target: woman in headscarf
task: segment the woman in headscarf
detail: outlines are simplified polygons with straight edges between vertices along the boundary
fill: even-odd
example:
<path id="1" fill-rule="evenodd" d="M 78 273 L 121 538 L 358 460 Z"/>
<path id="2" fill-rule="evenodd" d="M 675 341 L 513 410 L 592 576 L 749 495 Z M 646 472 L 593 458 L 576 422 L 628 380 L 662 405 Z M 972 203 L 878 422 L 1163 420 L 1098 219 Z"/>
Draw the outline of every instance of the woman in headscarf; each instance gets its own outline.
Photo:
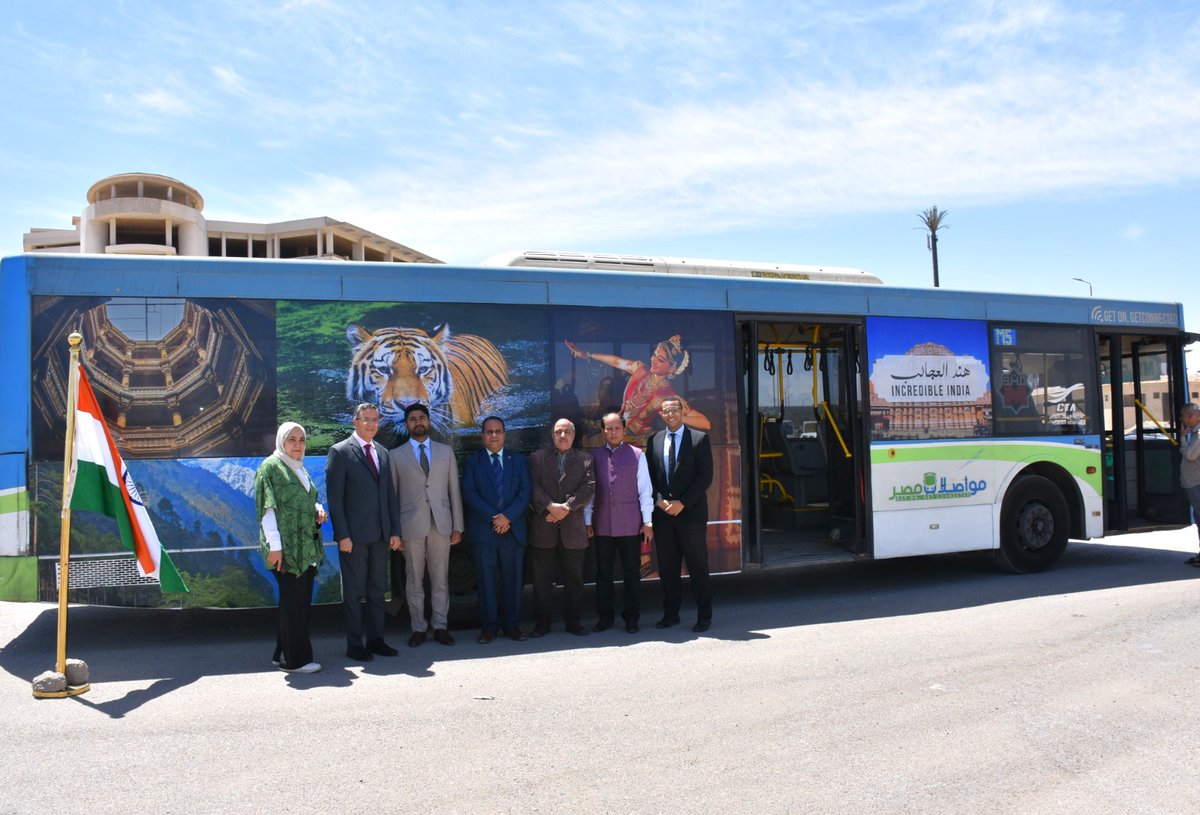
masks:
<path id="1" fill-rule="evenodd" d="M 318 501 L 317 491 L 303 464 L 306 436 L 305 429 L 295 422 L 285 422 L 277 431 L 275 451 L 258 468 L 255 478 L 255 495 L 261 552 L 279 587 L 279 612 L 277 641 L 272 662 L 283 671 L 309 673 L 320 670 L 321 664 L 314 662 L 309 631 L 309 620 L 315 575 L 325 556 L 318 527 L 326 518 L 325 510 Z"/>
<path id="2" fill-rule="evenodd" d="M 682 405 L 685 425 L 703 431 L 710 431 L 711 423 L 705 415 L 691 407 L 674 388 L 671 380 L 684 372 L 690 361 L 689 352 L 681 348 L 681 335 L 674 335 L 656 346 L 649 363 L 625 359 L 615 355 L 593 353 L 582 351 L 569 341 L 564 341 L 574 357 L 597 361 L 628 373 L 629 378 L 624 391 L 621 411 L 624 416 L 628 434 L 638 438 L 648 435 L 653 429 L 661 402 L 667 398 L 679 398 Z"/>

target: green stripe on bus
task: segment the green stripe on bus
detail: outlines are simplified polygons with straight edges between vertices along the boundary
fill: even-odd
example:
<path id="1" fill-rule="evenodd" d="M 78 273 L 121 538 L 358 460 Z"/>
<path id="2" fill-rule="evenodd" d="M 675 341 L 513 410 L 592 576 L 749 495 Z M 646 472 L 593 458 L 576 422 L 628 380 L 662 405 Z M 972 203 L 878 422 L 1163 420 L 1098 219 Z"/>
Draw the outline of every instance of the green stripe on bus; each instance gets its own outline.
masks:
<path id="1" fill-rule="evenodd" d="M 25 511 L 29 511 L 29 505 L 28 492 L 24 487 L 13 492 L 0 494 L 0 514 L 2 514 Z"/>
<path id="2" fill-rule="evenodd" d="M 986 460 L 1019 463 L 1049 462 L 1058 465 L 1093 488 L 1099 495 L 1102 491 L 1102 476 L 1099 449 L 1052 443 L 1011 443 L 995 442 L 990 444 L 911 445 L 891 446 L 873 445 L 871 449 L 871 461 L 873 465 L 895 463 L 930 461 L 963 461 Z M 1096 468 L 1093 474 L 1086 473 L 1088 466 Z"/>

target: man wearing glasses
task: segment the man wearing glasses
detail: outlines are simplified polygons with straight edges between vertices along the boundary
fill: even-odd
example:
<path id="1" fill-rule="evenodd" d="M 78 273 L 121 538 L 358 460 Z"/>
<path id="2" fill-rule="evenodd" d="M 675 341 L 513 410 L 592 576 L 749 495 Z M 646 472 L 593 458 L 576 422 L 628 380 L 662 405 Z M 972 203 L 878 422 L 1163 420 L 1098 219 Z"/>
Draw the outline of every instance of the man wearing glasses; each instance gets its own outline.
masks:
<path id="1" fill-rule="evenodd" d="M 693 631 L 703 633 L 711 626 L 712 610 L 706 539 L 708 512 L 706 492 L 713 478 L 713 461 L 709 438 L 704 432 L 684 426 L 683 405 L 681 399 L 670 397 L 661 402 L 659 413 L 667 427 L 651 437 L 646 453 L 654 493 L 653 530 L 663 594 L 664 615 L 655 627 L 667 628 L 679 623 L 682 594 L 681 566 L 686 563 L 697 613 Z"/>
<path id="2" fill-rule="evenodd" d="M 462 499 L 467 511 L 467 535 L 474 563 L 481 624 L 480 644 L 491 643 L 501 632 L 510 639 L 521 642 L 527 639 L 519 625 L 524 576 L 523 566 L 527 535 L 526 511 L 531 493 L 530 475 L 526 458 L 504 448 L 506 435 L 504 421 L 499 416 L 489 416 L 481 424 L 484 448 L 465 460 L 462 488 Z M 503 604 L 502 615 L 496 589 L 498 572 Z"/>

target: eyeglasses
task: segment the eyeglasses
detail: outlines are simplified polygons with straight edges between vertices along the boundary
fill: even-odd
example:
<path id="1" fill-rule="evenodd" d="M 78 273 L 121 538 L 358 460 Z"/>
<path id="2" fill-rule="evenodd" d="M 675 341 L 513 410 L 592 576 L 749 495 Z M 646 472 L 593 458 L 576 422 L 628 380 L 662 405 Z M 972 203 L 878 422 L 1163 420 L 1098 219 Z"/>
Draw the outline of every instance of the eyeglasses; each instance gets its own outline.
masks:
<path id="1" fill-rule="evenodd" d="M 669 415 L 678 414 L 682 412 L 680 408 L 661 408 L 660 411 L 663 415 Z"/>

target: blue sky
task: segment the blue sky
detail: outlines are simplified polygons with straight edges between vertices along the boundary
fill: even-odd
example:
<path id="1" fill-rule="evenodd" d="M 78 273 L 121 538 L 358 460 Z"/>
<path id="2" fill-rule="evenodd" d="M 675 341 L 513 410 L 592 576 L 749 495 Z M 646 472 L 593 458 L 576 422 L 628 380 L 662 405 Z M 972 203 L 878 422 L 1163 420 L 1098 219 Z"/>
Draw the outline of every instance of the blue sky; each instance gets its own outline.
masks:
<path id="1" fill-rule="evenodd" d="M 322 215 L 348 220 L 450 262 L 475 263 L 503 250 L 541 248 L 859 266 L 896 285 L 931 286 L 931 264 L 917 214 L 933 204 L 949 213 L 939 250 L 943 287 L 1086 295 L 1089 280 L 1097 297 L 1181 300 L 1193 330 L 1200 328 L 1200 223 L 1200 9 L 1194 1 L 980 0 L 889 2 L 405 2 L 67 2 L 9 3 L 0 53 L 5 119 L 0 145 L 0 250 L 17 253 L 29 227 L 67 227 L 93 181 L 117 172 L 142 171 L 174 176 L 202 192 L 208 218 L 265 221 Z"/>

